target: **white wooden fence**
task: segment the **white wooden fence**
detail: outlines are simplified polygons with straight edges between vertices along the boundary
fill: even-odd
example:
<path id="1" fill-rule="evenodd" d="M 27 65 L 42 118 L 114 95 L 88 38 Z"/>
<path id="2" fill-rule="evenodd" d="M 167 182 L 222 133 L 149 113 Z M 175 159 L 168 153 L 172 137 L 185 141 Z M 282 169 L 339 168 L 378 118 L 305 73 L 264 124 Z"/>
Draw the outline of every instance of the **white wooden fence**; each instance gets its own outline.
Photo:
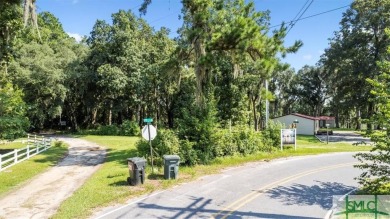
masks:
<path id="1" fill-rule="evenodd" d="M 46 138 L 43 136 L 32 135 L 28 135 L 27 144 L 28 145 L 24 148 L 18 149 L 14 149 L 14 150 L 8 153 L 0 155 L 0 172 L 14 165 L 30 158 L 31 157 L 44 151 L 51 147 L 52 138 Z"/>

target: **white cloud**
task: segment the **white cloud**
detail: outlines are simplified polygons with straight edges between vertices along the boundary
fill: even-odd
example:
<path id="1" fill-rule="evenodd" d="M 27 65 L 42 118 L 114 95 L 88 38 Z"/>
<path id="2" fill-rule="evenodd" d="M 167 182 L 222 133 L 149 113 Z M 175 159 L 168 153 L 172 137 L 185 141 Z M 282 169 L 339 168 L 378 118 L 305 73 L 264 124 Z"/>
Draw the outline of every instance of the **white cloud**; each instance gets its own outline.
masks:
<path id="1" fill-rule="evenodd" d="M 82 40 L 82 36 L 80 34 L 74 33 L 66 33 L 71 37 L 72 37 L 78 42 L 80 42 Z"/>
<path id="2" fill-rule="evenodd" d="M 309 55 L 304 55 L 303 58 L 305 60 L 311 60 L 313 58 L 312 55 L 308 54 Z"/>

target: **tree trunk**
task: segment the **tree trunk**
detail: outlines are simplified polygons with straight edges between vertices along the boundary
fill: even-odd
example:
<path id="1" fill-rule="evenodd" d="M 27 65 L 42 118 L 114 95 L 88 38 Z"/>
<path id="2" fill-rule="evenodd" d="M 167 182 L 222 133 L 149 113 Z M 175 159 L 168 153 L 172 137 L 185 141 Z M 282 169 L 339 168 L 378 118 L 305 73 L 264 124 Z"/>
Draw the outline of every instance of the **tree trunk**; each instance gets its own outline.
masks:
<path id="1" fill-rule="evenodd" d="M 76 114 L 72 114 L 70 117 L 71 122 L 72 126 L 72 128 L 74 131 L 78 130 L 78 126 L 77 119 L 75 115 Z"/>
<path id="2" fill-rule="evenodd" d="M 356 109 L 356 130 L 361 130 L 360 113 L 360 111 L 357 107 Z"/>
<path id="3" fill-rule="evenodd" d="M 252 107 L 253 113 L 254 123 L 254 127 L 255 131 L 258 131 L 258 120 L 256 106 L 256 99 L 253 99 L 252 97 L 252 105 L 253 109 Z"/>
<path id="4" fill-rule="evenodd" d="M 111 100 L 109 101 L 109 105 L 108 120 L 108 125 L 112 125 L 112 115 L 113 101 Z"/>
<path id="5" fill-rule="evenodd" d="M 174 126 L 174 116 L 173 109 L 169 109 L 167 113 L 168 119 L 168 127 L 172 129 Z"/>
<path id="6" fill-rule="evenodd" d="M 93 108 L 95 109 L 92 109 L 92 117 L 91 124 L 94 125 L 96 124 L 97 113 L 98 109 L 97 108 Z"/>
<path id="7" fill-rule="evenodd" d="M 173 108 L 174 103 L 172 100 L 169 104 L 169 99 L 167 96 L 166 103 L 166 110 L 167 114 L 168 126 L 169 128 L 173 128 L 174 126 L 174 106 Z"/>
<path id="8" fill-rule="evenodd" d="M 374 112 L 374 104 L 373 102 L 369 102 L 368 109 L 368 118 L 371 118 L 373 116 Z M 373 128 L 373 126 L 371 122 L 368 122 L 367 124 L 367 128 L 368 130 L 372 130 Z"/>
<path id="9" fill-rule="evenodd" d="M 158 94 L 157 96 L 158 90 L 156 85 L 154 90 L 155 106 L 155 118 L 156 122 L 155 120 L 156 129 L 158 127 L 159 119 L 159 110 L 160 106 L 159 108 Z"/>

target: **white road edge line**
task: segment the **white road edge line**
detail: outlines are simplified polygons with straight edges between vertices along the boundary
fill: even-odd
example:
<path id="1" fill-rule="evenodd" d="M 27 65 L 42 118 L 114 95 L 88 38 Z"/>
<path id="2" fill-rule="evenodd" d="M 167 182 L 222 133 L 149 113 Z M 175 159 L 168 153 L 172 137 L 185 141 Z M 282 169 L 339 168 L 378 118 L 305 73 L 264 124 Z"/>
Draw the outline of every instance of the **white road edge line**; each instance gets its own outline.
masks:
<path id="1" fill-rule="evenodd" d="M 337 205 L 333 205 L 331 209 L 329 210 L 328 211 L 324 218 L 325 219 L 331 219 L 331 217 L 333 213 L 333 209 L 337 207 Z M 352 190 L 347 193 L 340 198 L 339 201 L 343 200 L 343 198 L 344 200 L 346 196 L 357 190 L 357 188 L 356 188 Z"/>
<path id="2" fill-rule="evenodd" d="M 166 191 L 167 190 L 165 190 L 155 193 L 151 194 L 147 196 L 134 201 L 125 205 L 110 211 L 94 219 L 100 219 L 113 213 L 129 206 L 142 201 L 146 199 L 157 195 L 162 193 Z"/>

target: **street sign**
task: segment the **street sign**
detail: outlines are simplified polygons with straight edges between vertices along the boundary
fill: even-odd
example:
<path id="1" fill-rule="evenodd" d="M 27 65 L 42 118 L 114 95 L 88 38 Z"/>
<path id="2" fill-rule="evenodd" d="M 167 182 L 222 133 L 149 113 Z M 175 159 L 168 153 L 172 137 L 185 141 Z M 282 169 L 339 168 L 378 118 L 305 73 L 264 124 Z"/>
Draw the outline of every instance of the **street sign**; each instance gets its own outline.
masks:
<path id="1" fill-rule="evenodd" d="M 142 120 L 146 123 L 150 123 L 153 122 L 153 119 L 151 118 L 146 118 Z"/>
<path id="2" fill-rule="evenodd" d="M 149 136 L 148 127 L 149 126 L 150 136 L 150 140 L 152 140 L 156 137 L 157 133 L 157 132 L 156 128 L 153 125 L 147 125 L 142 128 L 142 137 L 147 140 L 149 140 Z"/>

